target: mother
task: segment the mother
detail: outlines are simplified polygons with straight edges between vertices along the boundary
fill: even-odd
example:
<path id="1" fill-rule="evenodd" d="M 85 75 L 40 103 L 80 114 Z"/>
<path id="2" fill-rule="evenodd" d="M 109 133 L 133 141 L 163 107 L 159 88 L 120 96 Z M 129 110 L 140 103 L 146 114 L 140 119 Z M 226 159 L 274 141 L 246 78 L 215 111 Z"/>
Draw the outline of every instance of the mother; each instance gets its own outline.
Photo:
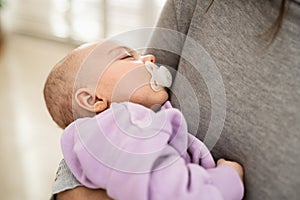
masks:
<path id="1" fill-rule="evenodd" d="M 245 170 L 245 184 L 246 190 L 245 199 L 297 199 L 300 195 L 300 155 L 300 34 L 300 2 L 296 0 L 271 0 L 267 1 L 247 0 L 232 1 L 228 0 L 219 1 L 203 0 L 168 0 L 161 15 L 157 26 L 181 32 L 194 40 L 204 48 L 214 61 L 222 77 L 226 95 L 226 116 L 224 126 L 220 137 L 212 151 L 216 158 L 223 157 L 242 163 Z M 177 71 L 188 79 L 197 95 L 199 105 L 194 105 L 188 102 L 180 106 L 185 108 L 189 119 L 193 119 L 193 106 L 199 106 L 201 113 L 199 127 L 197 136 L 203 139 L 208 129 L 212 114 L 211 110 L 212 100 L 208 91 L 207 84 L 202 77 L 188 61 L 166 51 L 159 53 L 155 52 L 157 62 L 167 64 L 171 66 L 178 66 Z M 82 187 L 78 187 L 57 194 L 59 200 L 67 199 L 90 200 L 108 198 L 103 190 L 92 190 Z M 178 48 L 183 48 L 185 41 L 183 37 L 181 41 L 172 41 L 168 45 Z M 163 37 L 155 33 L 152 42 L 161 42 Z M 176 90 L 176 97 L 185 97 L 185 90 Z M 181 83 L 175 78 L 174 89 L 179 88 Z M 172 101 L 174 105 L 179 106 L 173 95 Z M 191 127 L 196 125 L 190 120 Z"/>

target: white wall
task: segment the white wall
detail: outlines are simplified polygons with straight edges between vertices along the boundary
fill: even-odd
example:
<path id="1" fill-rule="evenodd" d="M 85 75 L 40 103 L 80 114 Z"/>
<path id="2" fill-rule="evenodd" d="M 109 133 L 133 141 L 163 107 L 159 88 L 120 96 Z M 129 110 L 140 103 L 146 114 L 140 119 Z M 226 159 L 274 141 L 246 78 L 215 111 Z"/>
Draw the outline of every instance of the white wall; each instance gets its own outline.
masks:
<path id="1" fill-rule="evenodd" d="M 166 0 L 11 0 L 6 2 L 6 6 L 1 10 L 3 24 L 7 30 L 11 31 L 64 41 L 90 41 L 109 36 L 128 30 L 148 26 L 154 26 L 165 1 Z"/>

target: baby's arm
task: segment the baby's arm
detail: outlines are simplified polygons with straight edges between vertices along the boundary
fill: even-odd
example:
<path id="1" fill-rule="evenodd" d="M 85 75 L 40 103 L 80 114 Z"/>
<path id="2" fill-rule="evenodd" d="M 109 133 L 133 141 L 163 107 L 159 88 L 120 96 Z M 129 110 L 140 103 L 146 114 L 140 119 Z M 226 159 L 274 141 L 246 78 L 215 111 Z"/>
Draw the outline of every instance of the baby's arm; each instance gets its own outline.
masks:
<path id="1" fill-rule="evenodd" d="M 242 181 L 243 171 L 241 166 L 237 162 L 226 161 L 222 159 L 219 160 L 216 167 L 214 161 L 206 146 L 199 140 L 193 136 L 189 134 L 189 145 L 188 150 L 192 163 L 186 163 L 183 159 L 179 159 L 167 168 L 154 172 L 151 177 L 151 188 L 153 190 L 149 193 L 153 194 L 153 199 L 159 199 L 163 196 L 167 199 L 191 199 L 227 199 L 231 200 L 238 199 L 242 199 L 244 190 Z M 176 152 L 173 152 L 174 159 L 176 159 Z M 172 153 L 168 156 L 171 157 Z M 166 160 L 166 156 L 164 155 L 165 160 Z M 172 188 L 174 189 L 167 189 Z"/>
<path id="2" fill-rule="evenodd" d="M 233 168 L 227 165 L 223 164 L 211 169 L 205 169 L 197 164 L 191 163 L 186 164 L 183 160 L 179 159 L 167 168 L 153 172 L 151 177 L 150 188 L 151 189 L 150 194 L 152 194 L 153 199 L 195 199 L 214 200 L 218 199 L 237 200 L 242 199 L 243 195 L 243 185 L 241 179 Z"/>
<path id="3" fill-rule="evenodd" d="M 206 169 L 212 168 L 216 168 L 215 163 L 212 156 L 207 148 L 204 144 L 204 143 L 191 134 L 188 135 L 188 140 L 189 144 L 188 149 L 189 154 L 191 157 L 191 161 L 196 164 L 199 164 Z M 224 164 L 228 165 L 234 168 L 239 175 L 241 179 L 242 181 L 243 179 L 243 170 L 242 166 L 238 163 L 233 161 L 228 161 L 224 159 L 219 159 L 217 162 L 217 166 Z"/>

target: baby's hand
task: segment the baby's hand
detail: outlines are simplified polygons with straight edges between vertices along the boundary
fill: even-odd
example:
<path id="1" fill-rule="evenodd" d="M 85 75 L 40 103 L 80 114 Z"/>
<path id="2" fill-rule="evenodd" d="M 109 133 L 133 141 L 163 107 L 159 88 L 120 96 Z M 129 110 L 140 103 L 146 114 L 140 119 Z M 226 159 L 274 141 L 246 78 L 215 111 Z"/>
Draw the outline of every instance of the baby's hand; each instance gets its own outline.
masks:
<path id="1" fill-rule="evenodd" d="M 239 175 L 242 181 L 243 179 L 243 168 L 239 163 L 231 161 L 228 161 L 224 159 L 219 159 L 217 162 L 217 166 L 222 165 L 220 164 L 225 164 L 230 166 L 234 168 L 237 172 Z"/>

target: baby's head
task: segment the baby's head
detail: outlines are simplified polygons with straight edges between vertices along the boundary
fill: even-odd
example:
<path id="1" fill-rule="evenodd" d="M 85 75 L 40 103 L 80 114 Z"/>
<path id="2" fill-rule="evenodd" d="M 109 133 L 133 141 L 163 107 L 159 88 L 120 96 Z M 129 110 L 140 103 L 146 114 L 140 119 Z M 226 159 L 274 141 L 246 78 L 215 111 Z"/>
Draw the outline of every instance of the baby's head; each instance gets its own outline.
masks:
<path id="1" fill-rule="evenodd" d="M 78 118 L 86 117 L 90 117 L 109 108 L 112 102 L 120 102 L 129 101 L 140 104 L 150 108 L 157 104 L 161 105 L 168 99 L 168 95 L 166 91 L 163 87 L 158 87 L 150 83 L 151 77 L 150 69 L 155 60 L 154 55 L 146 55 L 142 56 L 133 50 L 116 42 L 110 41 L 106 41 L 83 45 L 71 52 L 57 64 L 55 66 L 50 73 L 46 81 L 44 88 L 44 96 L 47 107 L 53 120 L 63 129 Z"/>

